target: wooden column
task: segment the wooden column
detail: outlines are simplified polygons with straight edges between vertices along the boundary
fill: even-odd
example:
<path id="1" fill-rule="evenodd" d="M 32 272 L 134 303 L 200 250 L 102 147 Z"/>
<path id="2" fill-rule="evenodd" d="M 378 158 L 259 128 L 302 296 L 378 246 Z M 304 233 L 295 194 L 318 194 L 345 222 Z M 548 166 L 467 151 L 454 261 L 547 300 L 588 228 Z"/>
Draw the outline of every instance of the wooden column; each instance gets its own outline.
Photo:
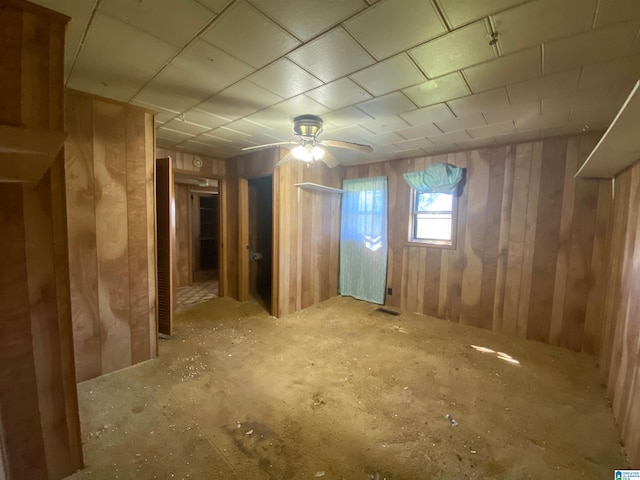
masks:
<path id="1" fill-rule="evenodd" d="M 0 161 L 9 166 L 1 172 L 20 173 L 14 180 L 38 179 L 32 182 L 0 183 L 0 366 L 0 478 L 10 480 L 34 478 L 55 480 L 65 477 L 82 467 L 82 456 L 77 401 L 71 325 L 63 153 L 53 146 L 43 172 L 32 175 L 31 157 L 13 153 L 0 155 Z M 0 63 L 4 67 L 0 81 L 0 128 L 10 129 L 34 144 L 34 149 L 63 130 L 63 61 L 64 29 L 68 18 L 24 1 L 4 0 L 0 7 Z M 10 151 L 13 139 L 3 137 L 0 147 Z M 14 168 L 15 164 L 26 166 L 19 172 Z"/>

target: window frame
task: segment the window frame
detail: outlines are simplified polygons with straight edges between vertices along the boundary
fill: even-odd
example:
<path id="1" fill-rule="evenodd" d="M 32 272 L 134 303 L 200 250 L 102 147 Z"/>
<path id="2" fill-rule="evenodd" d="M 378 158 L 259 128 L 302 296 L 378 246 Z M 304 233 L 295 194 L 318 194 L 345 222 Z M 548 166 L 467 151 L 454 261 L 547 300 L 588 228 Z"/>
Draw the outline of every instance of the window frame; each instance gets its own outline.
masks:
<path id="1" fill-rule="evenodd" d="M 459 193 L 457 188 L 452 194 L 451 227 L 451 240 L 427 239 L 421 239 L 415 238 L 416 215 L 425 212 L 421 211 L 416 211 L 416 200 L 419 193 L 415 188 L 410 188 L 410 200 L 408 238 L 408 245 L 413 246 L 434 247 L 444 249 L 456 249 L 458 220 Z M 431 211 L 427 213 L 449 213 L 449 211 Z"/>

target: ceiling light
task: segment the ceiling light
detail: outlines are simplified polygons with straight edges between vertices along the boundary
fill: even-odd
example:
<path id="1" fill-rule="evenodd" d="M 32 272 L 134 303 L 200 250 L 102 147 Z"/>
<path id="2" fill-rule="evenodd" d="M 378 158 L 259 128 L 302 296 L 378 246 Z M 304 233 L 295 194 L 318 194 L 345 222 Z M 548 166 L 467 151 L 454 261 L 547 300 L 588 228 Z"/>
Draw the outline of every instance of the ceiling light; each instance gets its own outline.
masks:
<path id="1" fill-rule="evenodd" d="M 298 159 L 309 163 L 313 161 L 322 159 L 325 153 L 323 149 L 318 146 L 311 143 L 307 143 L 305 144 L 296 146 L 292 151 L 293 156 Z"/>

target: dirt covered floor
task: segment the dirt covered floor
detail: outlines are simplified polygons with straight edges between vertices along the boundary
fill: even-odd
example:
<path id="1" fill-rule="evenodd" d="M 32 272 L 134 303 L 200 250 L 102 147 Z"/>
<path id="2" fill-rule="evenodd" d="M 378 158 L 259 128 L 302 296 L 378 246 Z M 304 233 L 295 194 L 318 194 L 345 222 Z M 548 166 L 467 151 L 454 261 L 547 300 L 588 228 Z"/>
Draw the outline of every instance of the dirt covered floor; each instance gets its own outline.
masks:
<path id="1" fill-rule="evenodd" d="M 342 479 L 599 479 L 612 478 L 614 469 L 628 466 L 593 358 L 556 348 L 406 312 L 397 317 L 374 311 L 377 306 L 349 298 L 336 298 L 281 319 L 270 318 L 257 303 L 218 298 L 179 314 L 176 320 L 175 336 L 161 341 L 159 359 L 78 385 L 86 469 L 68 478 L 75 479 Z"/>

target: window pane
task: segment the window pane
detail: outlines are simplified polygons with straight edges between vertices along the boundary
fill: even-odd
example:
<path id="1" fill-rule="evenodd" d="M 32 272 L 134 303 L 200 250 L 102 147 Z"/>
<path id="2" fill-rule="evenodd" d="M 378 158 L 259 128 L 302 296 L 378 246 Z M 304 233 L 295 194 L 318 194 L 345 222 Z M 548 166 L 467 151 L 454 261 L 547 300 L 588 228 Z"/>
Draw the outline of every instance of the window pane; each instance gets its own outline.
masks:
<path id="1" fill-rule="evenodd" d="M 452 218 L 451 214 L 415 214 L 415 238 L 423 240 L 452 240 Z"/>
<path id="2" fill-rule="evenodd" d="M 439 193 L 417 193 L 416 211 L 452 211 L 453 207 L 453 194 Z"/>

